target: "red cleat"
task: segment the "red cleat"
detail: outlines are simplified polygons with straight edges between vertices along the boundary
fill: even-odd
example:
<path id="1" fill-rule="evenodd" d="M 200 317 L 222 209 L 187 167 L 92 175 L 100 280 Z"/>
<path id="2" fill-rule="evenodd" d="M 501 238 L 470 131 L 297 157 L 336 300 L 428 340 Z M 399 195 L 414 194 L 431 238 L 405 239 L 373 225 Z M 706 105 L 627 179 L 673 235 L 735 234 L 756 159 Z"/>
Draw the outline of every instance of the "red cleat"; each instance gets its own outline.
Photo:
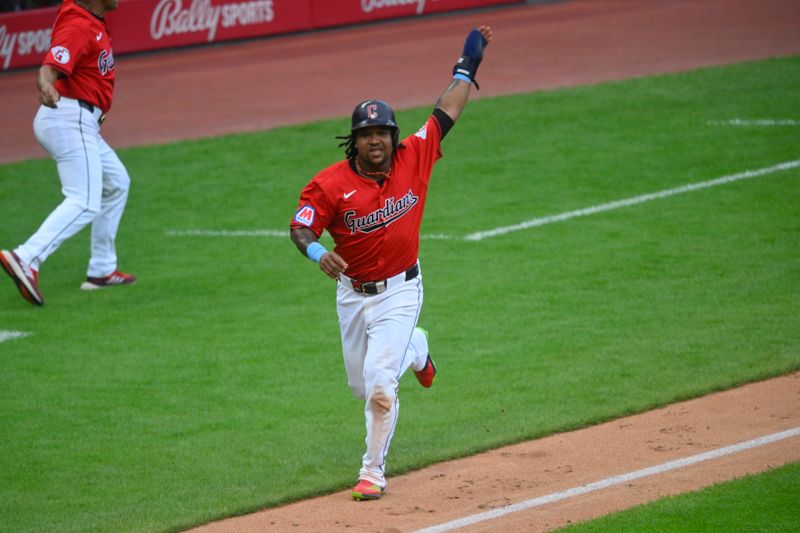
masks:
<path id="1" fill-rule="evenodd" d="M 18 256 L 12 251 L 0 250 L 0 262 L 4 269 L 16 284 L 21 294 L 26 300 L 32 304 L 40 306 L 44 304 L 44 299 L 38 287 L 38 272 L 34 270 L 27 264 L 20 260 Z"/>
<path id="2" fill-rule="evenodd" d="M 414 371 L 416 377 L 419 382 L 423 387 L 428 388 L 432 386 L 436 373 L 436 368 L 433 361 L 429 353 L 427 357 L 426 366 L 420 371 Z"/>
<path id="3" fill-rule="evenodd" d="M 433 360 L 428 353 L 425 367 L 419 371 L 414 371 L 416 378 L 423 387 L 428 388 L 432 386 L 437 371 Z M 425 334 L 426 338 L 428 337 L 428 331 L 422 328 L 418 328 Z"/>
<path id="4" fill-rule="evenodd" d="M 135 275 L 123 273 L 118 270 L 109 275 L 104 277 L 87 277 L 87 281 L 81 285 L 81 290 L 94 290 L 108 287 L 135 283 L 137 279 Z"/>
<path id="5" fill-rule="evenodd" d="M 377 485 L 367 480 L 361 479 L 353 489 L 352 496 L 355 501 L 376 500 L 382 496 L 384 492 L 384 488 Z"/>

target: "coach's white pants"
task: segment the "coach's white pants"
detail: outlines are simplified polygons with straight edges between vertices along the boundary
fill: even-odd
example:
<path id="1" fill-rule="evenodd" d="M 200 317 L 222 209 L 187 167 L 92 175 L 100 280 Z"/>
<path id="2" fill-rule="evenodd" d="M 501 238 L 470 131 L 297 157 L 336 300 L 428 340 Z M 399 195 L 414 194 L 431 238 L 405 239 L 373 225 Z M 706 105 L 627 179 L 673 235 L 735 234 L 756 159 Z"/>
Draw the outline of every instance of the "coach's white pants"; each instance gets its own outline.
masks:
<path id="1" fill-rule="evenodd" d="M 380 486 L 385 486 L 384 465 L 399 413 L 398 387 L 400 378 L 409 367 L 416 370 L 424 368 L 427 359 L 428 345 L 426 337 L 416 326 L 423 300 L 422 275 L 406 282 L 403 274 L 389 280 L 388 289 L 379 295 L 365 296 L 354 292 L 345 279 L 337 284 L 337 309 L 341 334 L 344 360 L 349 386 L 356 397 L 365 401 L 366 433 L 366 451 L 358 478 L 368 480 Z"/>
<path id="2" fill-rule="evenodd" d="M 79 106 L 77 100 L 61 97 L 57 109 L 41 106 L 34 120 L 34 132 L 38 141 L 56 162 L 64 200 L 46 219 L 35 233 L 22 245 L 15 250 L 20 259 L 36 269 L 66 240 L 91 223 L 91 256 L 87 272 L 87 276 L 100 277 L 111 274 L 117 267 L 115 240 L 128 195 L 130 179 L 125 168 L 114 151 L 102 138 L 98 121 L 100 110 L 95 108 L 94 114 Z"/>

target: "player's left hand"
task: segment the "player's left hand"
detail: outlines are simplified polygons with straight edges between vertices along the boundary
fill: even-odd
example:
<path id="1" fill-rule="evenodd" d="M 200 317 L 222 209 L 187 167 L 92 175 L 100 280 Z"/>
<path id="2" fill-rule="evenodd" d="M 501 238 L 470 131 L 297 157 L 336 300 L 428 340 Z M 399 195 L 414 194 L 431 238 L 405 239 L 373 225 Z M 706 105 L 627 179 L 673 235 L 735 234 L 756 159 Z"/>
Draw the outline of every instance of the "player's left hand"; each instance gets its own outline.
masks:
<path id="1" fill-rule="evenodd" d="M 483 58 L 484 49 L 488 45 L 492 38 L 492 31 L 490 26 L 483 25 L 478 28 L 470 31 L 465 40 L 462 53 L 455 65 L 453 69 L 454 76 L 464 76 L 470 80 L 479 90 L 479 86 L 476 80 L 476 75 Z"/>
<path id="2" fill-rule="evenodd" d="M 482 36 L 485 42 L 484 42 L 482 47 L 485 48 L 491 42 L 493 33 L 491 27 L 486 25 L 481 25 L 478 29 Z"/>

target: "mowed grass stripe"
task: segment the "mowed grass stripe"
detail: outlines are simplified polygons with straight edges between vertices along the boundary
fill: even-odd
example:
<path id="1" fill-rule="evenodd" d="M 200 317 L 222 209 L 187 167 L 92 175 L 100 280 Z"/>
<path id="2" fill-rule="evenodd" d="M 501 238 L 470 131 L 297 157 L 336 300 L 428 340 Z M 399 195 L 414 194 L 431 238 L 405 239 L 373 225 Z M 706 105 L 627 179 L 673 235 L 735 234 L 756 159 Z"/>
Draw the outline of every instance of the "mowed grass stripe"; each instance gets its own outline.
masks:
<path id="1" fill-rule="evenodd" d="M 740 180 L 762 176 L 800 167 L 800 160 L 795 160 L 782 163 L 761 169 L 751 170 L 698 183 L 690 184 L 670 189 L 567 212 L 533 219 L 518 224 L 472 233 L 462 237 L 438 234 L 423 234 L 422 238 L 442 240 L 454 240 L 479 241 L 489 238 L 513 232 L 600 213 L 685 193 L 735 182 Z M 213 230 L 191 229 L 189 230 L 166 230 L 166 236 L 211 237 L 271 237 L 286 238 L 287 230 Z"/>
<path id="2" fill-rule="evenodd" d="M 800 167 L 800 160 L 794 160 L 755 170 L 750 170 L 701 182 L 624 199 L 564 213 L 534 219 L 517 224 L 469 234 L 464 239 L 470 241 L 478 241 L 508 233 L 591 215 L 644 203 L 677 195 L 735 182 L 744 179 L 753 178 Z"/>

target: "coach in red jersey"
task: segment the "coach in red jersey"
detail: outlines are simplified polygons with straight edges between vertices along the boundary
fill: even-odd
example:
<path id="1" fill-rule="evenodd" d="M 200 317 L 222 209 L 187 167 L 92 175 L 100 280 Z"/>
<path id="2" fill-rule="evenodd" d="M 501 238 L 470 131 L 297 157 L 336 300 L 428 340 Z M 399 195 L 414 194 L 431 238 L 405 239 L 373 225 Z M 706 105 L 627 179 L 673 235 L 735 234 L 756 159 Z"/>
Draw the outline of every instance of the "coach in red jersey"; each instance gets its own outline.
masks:
<path id="1" fill-rule="evenodd" d="M 100 133 L 100 125 L 111 107 L 115 78 L 115 66 L 109 29 L 102 15 L 117 7 L 117 0 L 64 0 L 58 10 L 51 37 L 51 46 L 38 73 L 37 84 L 41 106 L 34 120 L 34 132 L 39 142 L 55 160 L 65 199 L 26 242 L 13 250 L 0 250 L 0 262 L 26 300 L 35 305 L 43 305 L 44 299 L 38 285 L 39 269 L 46 259 L 67 239 L 87 225 L 92 225 L 91 252 L 86 281 L 80 287 L 86 291 L 136 282 L 135 276 L 121 272 L 117 269 L 116 235 L 128 196 L 130 179 L 124 166 Z"/>
<path id="2" fill-rule="evenodd" d="M 290 225 L 290 236 L 299 251 L 315 262 L 326 275 L 337 281 L 337 308 L 345 367 L 350 388 L 356 397 L 365 401 L 366 451 L 352 495 L 355 500 L 373 500 L 381 497 L 386 487 L 385 460 L 397 421 L 399 402 L 397 392 L 400 378 L 410 366 L 423 388 L 431 387 L 437 371 L 428 350 L 428 332 L 416 325 L 423 301 L 422 275 L 418 259 L 419 234 L 430 177 L 435 163 L 441 156 L 441 142 L 453 126 L 466 104 L 485 48 L 492 39 L 491 28 L 483 26 L 468 33 L 463 51 L 453 69 L 453 79 L 437 101 L 433 112 L 416 132 L 401 141 L 394 111 L 382 100 L 368 100 L 357 105 L 352 114 L 351 133 L 340 146 L 345 147 L 346 159 L 319 172 L 301 192 L 299 206 Z M 330 252 L 317 240 L 326 229 L 336 244 Z"/>

